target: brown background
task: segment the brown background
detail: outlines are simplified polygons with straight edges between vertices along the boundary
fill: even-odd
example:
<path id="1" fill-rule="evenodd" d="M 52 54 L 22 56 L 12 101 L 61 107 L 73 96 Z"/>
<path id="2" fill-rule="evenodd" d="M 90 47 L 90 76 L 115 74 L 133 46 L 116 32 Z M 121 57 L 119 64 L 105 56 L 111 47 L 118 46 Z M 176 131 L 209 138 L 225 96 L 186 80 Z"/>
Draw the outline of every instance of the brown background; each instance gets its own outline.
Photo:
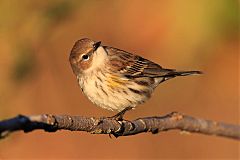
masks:
<path id="1" fill-rule="evenodd" d="M 239 56 L 239 27 L 239 5 L 237 0 L 207 0 L 195 1 L 191 0 L 149 1 L 99 1 L 95 0 L 89 1 L 67 1 L 53 0 L 49 2 L 24 0 L 22 1 L 0 0 L 0 9 L 0 120 L 19 114 L 40 114 L 44 113 L 92 116 L 109 116 L 115 114 L 95 106 L 82 95 L 70 67 L 68 60 L 69 53 L 74 42 L 80 38 L 87 37 L 97 40 L 101 40 L 103 44 L 123 49 L 143 56 L 168 68 L 176 68 L 182 70 L 202 70 L 205 75 L 177 78 L 164 83 L 157 88 L 152 98 L 145 104 L 140 106 L 135 110 L 127 113 L 126 118 L 131 119 L 144 116 L 163 115 L 173 111 L 177 111 L 194 116 L 236 124 L 239 123 L 239 70 L 238 66 Z M 62 131 L 54 133 L 46 133 L 42 131 L 35 131 L 28 134 L 20 132 L 0 141 L 0 158 L 60 158 L 69 159 L 73 158 L 98 159 L 113 158 L 140 159 L 174 159 L 183 158 L 194 159 L 198 158 L 207 159 L 239 159 L 239 143 L 233 140 L 196 134 L 182 134 L 178 131 L 164 132 L 156 135 L 146 134 L 141 134 L 134 136 L 115 138 L 110 139 L 107 135 L 92 135 L 88 133 Z"/>

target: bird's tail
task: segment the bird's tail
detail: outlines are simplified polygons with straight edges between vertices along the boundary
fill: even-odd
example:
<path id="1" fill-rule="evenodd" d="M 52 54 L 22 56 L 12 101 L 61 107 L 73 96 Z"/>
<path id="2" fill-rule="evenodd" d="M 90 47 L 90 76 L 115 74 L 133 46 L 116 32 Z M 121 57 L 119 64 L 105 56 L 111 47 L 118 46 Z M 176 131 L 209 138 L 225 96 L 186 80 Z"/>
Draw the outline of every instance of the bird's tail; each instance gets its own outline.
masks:
<path id="1" fill-rule="evenodd" d="M 200 71 L 180 71 L 172 70 L 168 69 L 168 72 L 164 75 L 160 77 L 163 77 L 161 81 L 159 82 L 161 83 L 165 81 L 173 78 L 178 76 L 182 76 L 195 75 L 202 74 L 202 72 Z"/>
<path id="2" fill-rule="evenodd" d="M 169 72 L 164 76 L 169 77 L 184 76 L 201 74 L 203 73 L 200 71 L 172 71 L 170 72 Z"/>

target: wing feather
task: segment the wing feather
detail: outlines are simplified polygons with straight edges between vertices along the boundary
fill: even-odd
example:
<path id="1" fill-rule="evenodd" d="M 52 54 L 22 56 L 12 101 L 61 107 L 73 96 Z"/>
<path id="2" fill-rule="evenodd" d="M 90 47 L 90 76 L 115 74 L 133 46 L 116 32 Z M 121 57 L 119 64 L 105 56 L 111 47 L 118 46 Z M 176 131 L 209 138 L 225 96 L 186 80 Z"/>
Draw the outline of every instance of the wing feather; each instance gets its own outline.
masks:
<path id="1" fill-rule="evenodd" d="M 153 78 L 158 77 L 162 77 L 166 76 L 169 72 L 173 72 L 175 70 L 169 69 L 165 69 L 163 68 L 159 65 L 155 63 L 137 55 L 129 53 L 125 51 L 115 48 L 105 46 L 104 48 L 110 57 L 110 62 L 109 62 L 113 70 L 116 71 L 116 70 L 121 73 L 128 77 L 136 78 L 141 77 L 151 77 Z"/>

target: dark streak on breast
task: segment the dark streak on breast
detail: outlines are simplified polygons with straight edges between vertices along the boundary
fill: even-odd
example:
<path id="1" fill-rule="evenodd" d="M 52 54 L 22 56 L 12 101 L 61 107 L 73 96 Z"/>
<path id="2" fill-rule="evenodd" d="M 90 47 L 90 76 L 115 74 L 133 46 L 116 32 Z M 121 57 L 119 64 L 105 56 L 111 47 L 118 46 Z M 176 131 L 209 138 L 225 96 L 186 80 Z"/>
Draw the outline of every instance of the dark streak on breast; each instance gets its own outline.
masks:
<path id="1" fill-rule="evenodd" d="M 129 88 L 130 91 L 137 94 L 141 95 L 141 91 L 136 90 L 132 88 Z"/>
<path id="2" fill-rule="evenodd" d="M 150 98 L 151 94 L 149 91 L 145 90 L 137 90 L 130 88 L 129 89 L 130 91 L 134 93 L 139 95 L 143 95 L 149 98 Z"/>
<path id="3" fill-rule="evenodd" d="M 127 99 L 127 100 L 130 104 L 134 104 L 133 103 L 131 100 Z"/>
<path id="4" fill-rule="evenodd" d="M 128 95 L 127 91 L 123 90 L 123 93 L 127 95 Z"/>
<path id="5" fill-rule="evenodd" d="M 136 80 L 135 83 L 137 83 L 139 85 L 145 86 L 149 86 L 149 83 L 147 81 L 139 80 L 141 81 Z"/>
<path id="6" fill-rule="evenodd" d="M 103 82 L 101 78 L 98 76 L 97 75 L 97 79 L 101 82 Z"/>
<path id="7" fill-rule="evenodd" d="M 95 81 L 95 86 L 98 90 L 99 87 L 97 81 Z"/>
<path id="8" fill-rule="evenodd" d="M 100 88 L 104 94 L 108 96 L 107 92 L 105 91 L 101 85 L 100 84 Z"/>

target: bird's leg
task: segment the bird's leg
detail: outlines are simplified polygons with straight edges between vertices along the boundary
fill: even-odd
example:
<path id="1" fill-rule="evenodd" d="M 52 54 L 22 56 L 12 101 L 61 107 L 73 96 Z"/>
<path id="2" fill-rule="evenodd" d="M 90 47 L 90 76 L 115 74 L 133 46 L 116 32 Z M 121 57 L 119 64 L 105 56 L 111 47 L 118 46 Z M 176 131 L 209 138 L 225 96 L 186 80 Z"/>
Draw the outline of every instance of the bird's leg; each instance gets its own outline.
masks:
<path id="1" fill-rule="evenodd" d="M 128 111 L 132 109 L 134 107 L 127 107 L 115 115 L 110 117 L 107 118 L 118 120 L 116 121 L 122 121 L 123 119 L 123 115 Z"/>

